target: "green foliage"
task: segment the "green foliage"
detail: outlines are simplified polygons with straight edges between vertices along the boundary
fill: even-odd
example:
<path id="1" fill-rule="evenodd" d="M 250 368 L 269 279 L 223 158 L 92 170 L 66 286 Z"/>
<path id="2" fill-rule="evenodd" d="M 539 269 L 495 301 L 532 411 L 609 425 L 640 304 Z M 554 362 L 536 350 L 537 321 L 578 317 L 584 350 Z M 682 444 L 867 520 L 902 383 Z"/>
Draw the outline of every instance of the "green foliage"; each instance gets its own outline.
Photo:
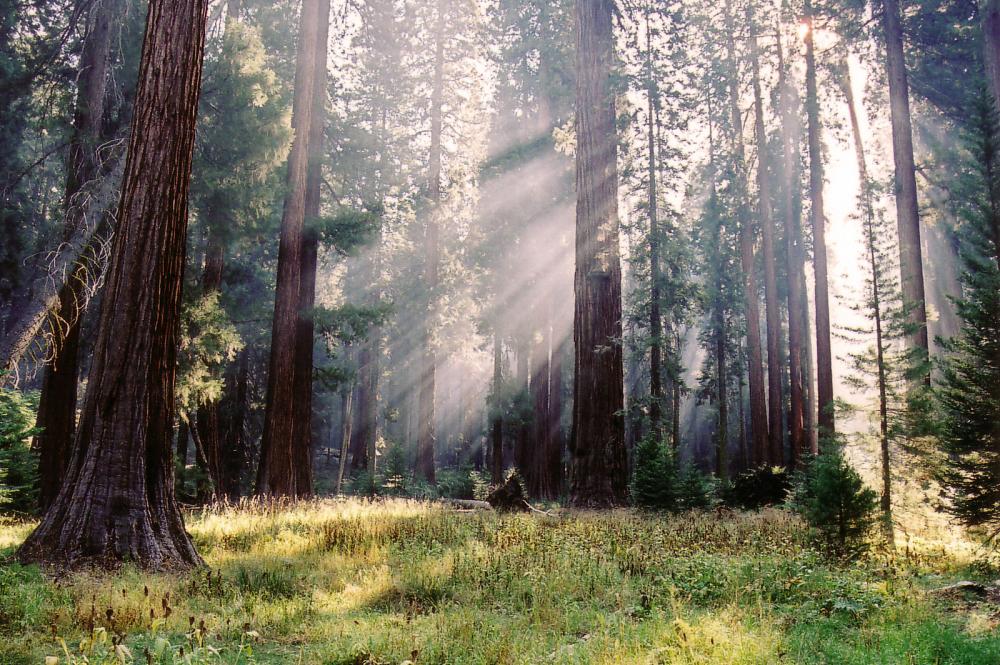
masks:
<path id="1" fill-rule="evenodd" d="M 722 492 L 722 500 L 726 505 L 745 510 L 755 510 L 768 506 L 778 505 L 784 502 L 787 498 L 792 485 L 788 472 L 782 467 L 763 466 L 755 469 L 748 470 L 738 475 Z"/>
<path id="2" fill-rule="evenodd" d="M 218 293 L 214 292 L 185 303 L 181 315 L 181 335 L 178 347 L 178 369 L 175 390 L 178 410 L 182 413 L 194 411 L 201 405 L 217 401 L 221 398 L 224 386 L 222 371 L 227 363 L 232 362 L 243 347 L 243 343 L 238 332 L 221 306 Z"/>
<path id="3" fill-rule="evenodd" d="M 804 522 L 785 511 L 692 513 L 676 516 L 628 512 L 575 513 L 559 517 L 460 512 L 426 503 L 337 499 L 285 505 L 252 502 L 191 513 L 185 522 L 212 570 L 150 575 L 129 567 L 105 574 L 86 572 L 49 579 L 34 567 L 0 566 L 0 663 L 41 664 L 48 655 L 67 663 L 59 638 L 72 656 L 111 665 L 115 643 L 128 647 L 132 663 L 401 663 L 418 653 L 416 663 L 703 663 L 707 665 L 925 663 L 964 665 L 994 663 L 1000 655 L 1000 638 L 989 624 L 990 605 L 933 601 L 921 588 L 950 579 L 982 579 L 939 551 L 924 564 L 910 566 L 903 556 L 891 567 L 824 558 L 810 547 Z M 28 532 L 23 527 L 0 524 L 0 542 L 15 544 Z"/>
<path id="4" fill-rule="evenodd" d="M 477 478 L 475 471 L 470 467 L 465 466 L 457 468 L 440 470 L 436 475 L 436 488 L 438 496 L 445 498 L 462 499 L 470 500 L 475 498 Z"/>
<path id="5" fill-rule="evenodd" d="M 332 216 L 308 220 L 309 226 L 318 232 L 321 243 L 343 255 L 352 254 L 360 247 L 370 242 L 378 230 L 385 212 L 381 205 L 372 205 L 360 210 L 344 208 Z"/>
<path id="6" fill-rule="evenodd" d="M 857 554 L 867 546 L 866 539 L 874 523 L 877 506 L 877 495 L 872 489 L 867 488 L 859 475 L 843 456 L 839 449 L 834 448 L 809 461 L 795 488 L 794 505 L 817 535 L 820 541 L 833 552 L 840 554 Z"/>
<path id="7" fill-rule="evenodd" d="M 960 193 L 965 203 L 963 221 L 959 234 L 964 269 L 962 274 L 963 294 L 955 303 L 963 325 L 961 334 L 943 344 L 948 354 L 942 363 L 943 375 L 938 392 L 942 411 L 941 442 L 943 457 L 938 474 L 948 500 L 946 508 L 966 525 L 1000 527 L 1000 173 L 1000 123 L 988 93 L 984 90 L 980 96 L 969 141 L 971 156 L 968 173 Z"/>
<path id="8" fill-rule="evenodd" d="M 717 488 L 716 483 L 712 477 L 702 472 L 692 464 L 683 464 L 676 475 L 675 500 L 677 509 L 682 511 L 706 509 L 712 507 L 717 500 Z"/>
<path id="9" fill-rule="evenodd" d="M 672 453 L 663 443 L 654 437 L 648 435 L 638 444 L 635 454 L 635 469 L 633 475 L 631 491 L 633 503 L 638 507 L 649 510 L 662 511 L 675 509 L 677 505 L 676 488 L 676 471 Z"/>
<path id="10" fill-rule="evenodd" d="M 21 513 L 32 513 L 37 507 L 38 458 L 31 446 L 31 439 L 39 431 L 34 426 L 38 395 L 0 387 L 0 511 L 6 510 Z"/>

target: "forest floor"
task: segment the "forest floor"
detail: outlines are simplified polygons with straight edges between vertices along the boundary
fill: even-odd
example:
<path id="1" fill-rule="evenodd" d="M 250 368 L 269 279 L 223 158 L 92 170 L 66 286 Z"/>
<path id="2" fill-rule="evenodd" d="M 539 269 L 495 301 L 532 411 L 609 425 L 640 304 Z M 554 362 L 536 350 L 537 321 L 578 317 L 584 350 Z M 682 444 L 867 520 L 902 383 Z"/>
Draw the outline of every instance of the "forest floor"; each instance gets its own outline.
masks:
<path id="1" fill-rule="evenodd" d="M 79 573 L 53 580 L 35 568 L 0 563 L 0 663 L 322 663 L 326 664 L 593 663 L 881 663 L 1000 664 L 1000 608 L 969 598 L 944 598 L 926 592 L 960 579 L 992 580 L 997 572 L 945 547 L 908 548 L 892 559 L 876 554 L 852 564 L 834 563 L 810 549 L 803 524 L 786 512 L 774 510 L 751 514 L 702 513 L 668 517 L 643 516 L 629 511 L 549 517 L 457 512 L 442 506 L 397 500 L 374 503 L 332 500 L 271 509 L 250 505 L 189 513 L 187 525 L 211 570 L 148 576 L 129 568 L 113 574 Z M 0 556 L 8 558 L 32 525 L 0 522 Z"/>

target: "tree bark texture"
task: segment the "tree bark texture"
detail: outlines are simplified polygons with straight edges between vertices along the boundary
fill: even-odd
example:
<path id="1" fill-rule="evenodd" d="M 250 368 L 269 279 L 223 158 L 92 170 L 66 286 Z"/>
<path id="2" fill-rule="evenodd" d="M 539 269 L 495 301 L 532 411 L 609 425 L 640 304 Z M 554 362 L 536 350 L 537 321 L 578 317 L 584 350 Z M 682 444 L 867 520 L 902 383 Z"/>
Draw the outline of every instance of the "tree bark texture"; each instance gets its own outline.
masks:
<path id="1" fill-rule="evenodd" d="M 315 61 L 319 36 L 319 0 L 302 0 L 293 107 L 293 129 L 295 134 L 288 162 L 287 188 L 281 225 L 275 299 L 264 423 L 256 491 L 258 495 L 292 497 L 298 494 L 295 452 L 295 389 L 297 333 L 301 283 L 302 253 L 312 117 L 314 113 L 315 80 L 316 72 Z"/>
<path id="2" fill-rule="evenodd" d="M 296 477 L 295 494 L 301 498 L 311 496 L 313 485 L 313 439 L 312 435 L 313 369 L 315 331 L 314 314 L 318 257 L 318 232 L 314 225 L 321 211 L 322 168 L 326 114 L 327 80 L 327 51 L 329 38 L 330 0 L 318 0 L 318 31 L 314 61 L 314 74 L 313 111 L 310 122 L 306 189 L 304 206 L 306 225 L 303 231 L 300 259 L 300 283 L 295 345 L 294 408 L 292 450 Z"/>
<path id="3" fill-rule="evenodd" d="M 901 284 L 904 303 L 909 309 L 909 322 L 916 328 L 907 341 L 910 346 L 927 352 L 929 347 L 918 202 L 907 74 L 904 53 L 904 41 L 898 0 L 882 0 L 882 18 L 886 47 L 886 61 L 890 106 L 895 174 L 895 187 Z"/>
<path id="4" fill-rule="evenodd" d="M 627 493 L 627 466 L 623 419 L 624 395 L 622 332 L 621 276 L 617 198 L 618 181 L 615 101 L 610 79 L 614 62 L 612 18 L 614 4 L 609 0 L 576 0 L 577 49 L 576 116 L 577 141 L 576 156 L 576 189 L 577 193 L 574 290 L 575 294 L 574 330 L 575 362 L 570 504 L 576 507 L 607 507 L 624 503 Z"/>
<path id="5" fill-rule="evenodd" d="M 202 562 L 186 532 L 174 495 L 171 437 L 174 414 L 174 380 L 187 221 L 187 200 L 199 97 L 208 0 L 152 0 L 149 5 L 131 136 L 110 269 L 102 303 L 99 331 L 82 417 L 65 483 L 40 524 L 17 553 L 22 561 L 45 561 L 70 566 L 90 564 L 114 565 L 127 560 L 152 569 L 198 565 Z"/>

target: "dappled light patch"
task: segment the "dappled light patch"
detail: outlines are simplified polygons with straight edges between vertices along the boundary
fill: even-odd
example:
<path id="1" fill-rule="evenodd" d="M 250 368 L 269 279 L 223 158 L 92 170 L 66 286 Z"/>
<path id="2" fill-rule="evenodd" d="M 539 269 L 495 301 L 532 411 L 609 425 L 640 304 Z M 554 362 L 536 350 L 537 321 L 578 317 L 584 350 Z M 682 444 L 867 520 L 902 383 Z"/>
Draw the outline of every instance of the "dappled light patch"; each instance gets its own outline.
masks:
<path id="1" fill-rule="evenodd" d="M 435 505 L 396 500 L 375 502 L 335 500 L 271 507 L 220 507 L 191 513 L 187 525 L 201 542 L 209 568 L 173 575 L 148 575 L 128 566 L 114 573 L 80 572 L 53 581 L 34 568 L 0 567 L 0 585 L 16 592 L 0 594 L 0 662 L 34 662 L 58 648 L 56 636 L 72 644 L 103 631 L 109 649 L 115 639 L 138 655 L 162 638 L 171 649 L 217 650 L 224 663 L 251 649 L 257 663 L 311 662 L 330 663 L 538 663 L 865 663 L 873 652 L 886 663 L 943 653 L 1000 654 L 1000 644 L 990 607 L 949 604 L 920 590 L 947 584 L 958 565 L 945 556 L 889 559 L 873 554 L 856 563 L 837 562 L 810 548 L 806 525 L 788 512 L 772 509 L 751 513 L 704 511 L 664 517 L 622 511 L 549 516 L 459 512 Z M 0 537 L 18 539 L 17 526 L 0 530 Z M 962 578 L 992 579 L 965 567 Z M 991 660 L 946 660 L 941 663 L 985 663 Z"/>

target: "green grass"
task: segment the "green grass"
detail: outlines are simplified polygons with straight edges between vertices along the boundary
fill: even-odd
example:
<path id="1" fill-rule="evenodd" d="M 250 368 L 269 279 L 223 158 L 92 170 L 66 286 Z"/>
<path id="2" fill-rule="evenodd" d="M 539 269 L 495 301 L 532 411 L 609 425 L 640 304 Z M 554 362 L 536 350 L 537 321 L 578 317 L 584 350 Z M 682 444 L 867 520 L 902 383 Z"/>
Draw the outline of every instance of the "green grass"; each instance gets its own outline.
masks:
<path id="1" fill-rule="evenodd" d="M 443 507 L 400 500 L 374 503 L 346 500 L 267 508 L 256 504 L 189 514 L 187 524 L 212 571 L 149 575 L 128 568 L 113 574 L 81 573 L 54 579 L 29 566 L 0 565 L 0 660 L 1 664 L 43 663 L 48 655 L 70 662 L 401 664 L 514 663 L 881 663 L 1000 664 L 1000 636 L 994 619 L 997 608 L 969 601 L 935 601 L 922 590 L 961 578 L 979 579 L 967 563 L 943 550 L 889 560 L 877 555 L 851 565 L 831 562 L 810 549 L 803 524 L 780 510 L 752 514 L 695 513 L 673 517 L 653 517 L 626 511 L 553 517 L 460 513 Z M 0 523 L 0 555 L 10 555 L 31 525 Z"/>

